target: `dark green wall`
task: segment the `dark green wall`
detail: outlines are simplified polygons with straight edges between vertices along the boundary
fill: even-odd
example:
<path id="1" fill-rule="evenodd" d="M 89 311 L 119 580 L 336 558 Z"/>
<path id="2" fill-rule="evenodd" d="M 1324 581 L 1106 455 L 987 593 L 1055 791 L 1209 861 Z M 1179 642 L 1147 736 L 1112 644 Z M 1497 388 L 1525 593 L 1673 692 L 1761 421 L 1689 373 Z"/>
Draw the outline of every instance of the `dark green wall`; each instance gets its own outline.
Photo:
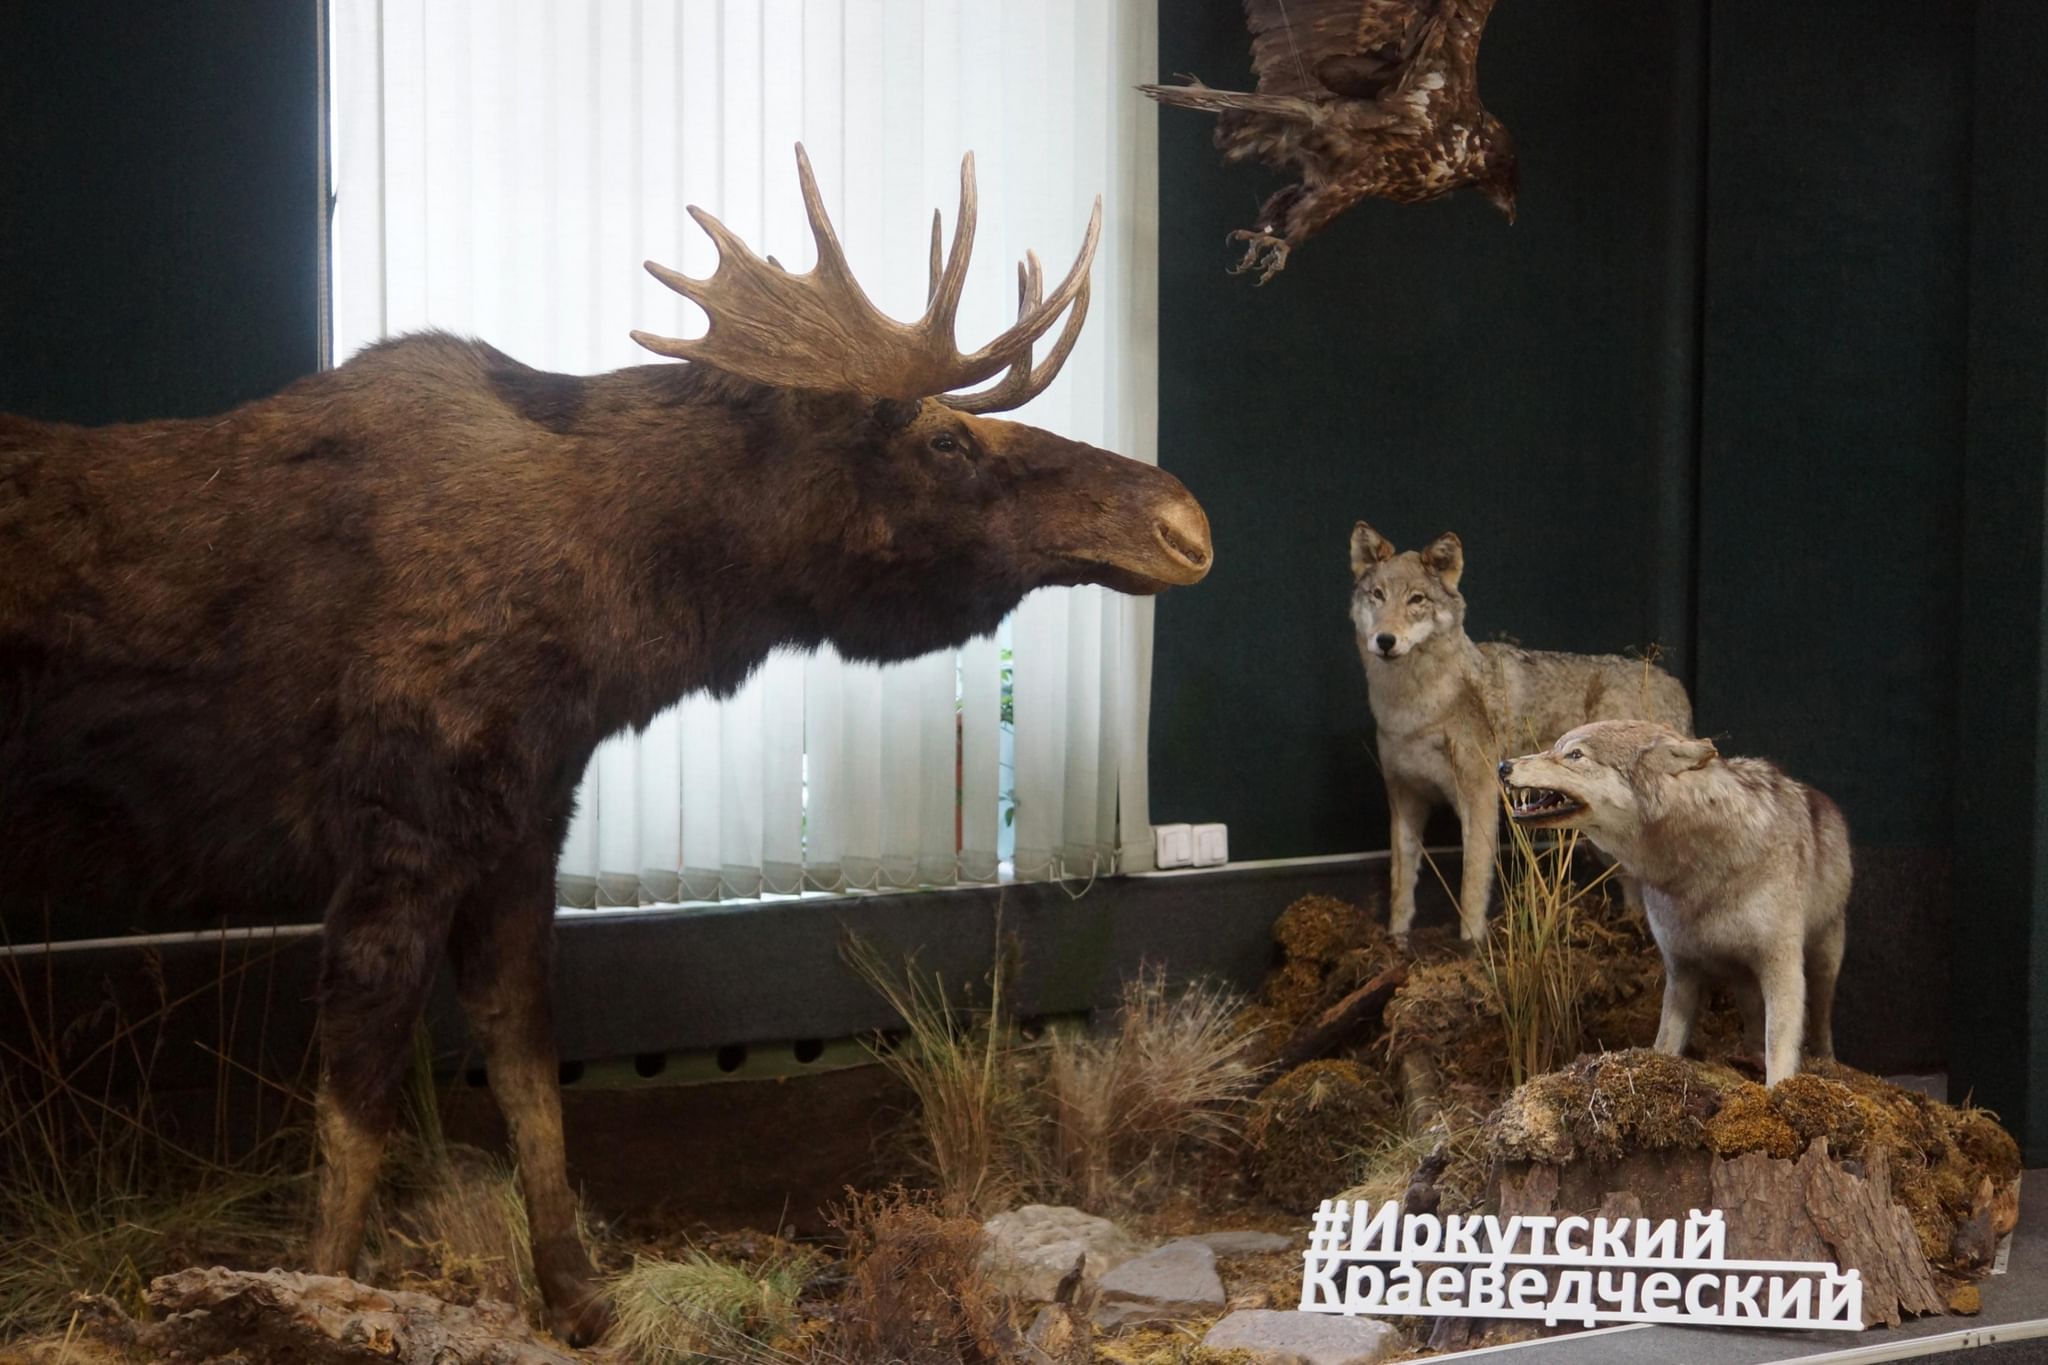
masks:
<path id="1" fill-rule="evenodd" d="M 318 364 L 318 11 L 314 1 L 162 4 L 29 0 L 0 5 L 0 412 L 91 423 L 208 414 L 275 390 Z"/>
<path id="2" fill-rule="evenodd" d="M 1483 88 L 1523 151 L 1521 218 L 1509 228 L 1475 195 L 1410 209 L 1371 201 L 1352 210 L 1264 289 L 1224 275 L 1223 233 L 1246 222 L 1267 179 L 1219 164 L 1199 116 L 1162 115 L 1162 456 L 1213 509 L 1219 560 L 1204 588 L 1161 601 L 1154 709 L 1156 819 L 1228 819 L 1236 854 L 1280 857 L 1381 845 L 1385 837 L 1361 674 L 1347 622 L 1346 532 L 1362 516 L 1405 546 L 1452 528 L 1465 538 L 1473 634 L 1571 650 L 1661 647 L 1694 686 L 1700 725 L 1740 750 L 1770 753 L 1839 797 L 1871 843 L 1943 846 L 1953 764 L 1969 133 L 1968 10 L 1909 1 L 1795 7 L 1745 0 L 1714 6 L 1564 0 L 1499 8 L 1484 46 Z M 1166 0 L 1162 67 L 1229 84 L 1245 77 L 1245 35 L 1234 5 Z M 1264 707 L 1276 686 L 1289 700 L 1278 727 L 1226 723 Z"/>
<path id="3" fill-rule="evenodd" d="M 1204 118 L 1170 109 L 1161 113 L 1161 454 L 1210 510 L 1217 567 L 1199 589 L 1161 599 L 1154 670 L 1153 818 L 1228 821 L 1233 857 L 1259 858 L 1385 847 L 1386 830 L 1361 671 L 1348 622 L 1348 531 L 1363 516 L 1405 548 L 1452 528 L 1465 539 L 1472 633 L 1573 650 L 1618 650 L 1660 642 L 1682 663 L 1690 650 L 1691 474 L 1695 445 L 1700 133 L 1698 16 L 1684 5 L 1503 4 L 1488 36 L 1485 90 L 1518 139 L 1525 165 L 1519 220 L 1512 228 L 1476 195 L 1410 208 L 1367 202 L 1295 253 L 1286 271 L 1264 288 L 1225 274 L 1225 232 L 1247 224 L 1272 178 L 1219 164 Z M 1247 77 L 1245 30 L 1236 4 L 1165 0 L 1161 67 L 1227 86 Z"/>
<path id="4" fill-rule="evenodd" d="M 1226 276 L 1223 239 L 1279 180 L 1218 161 L 1204 117 L 1161 113 L 1161 459 L 1201 496 L 1214 521 L 1218 565 L 1203 586 L 1160 602 L 1153 703 L 1153 818 L 1228 821 L 1234 855 L 1253 859 L 1385 846 L 1386 816 L 1347 608 L 1346 531 L 1364 516 L 1405 547 L 1450 528 L 1465 537 L 1472 632 L 1542 647 L 1615 651 L 1658 643 L 1693 689 L 1700 728 L 1733 751 L 1770 755 L 1839 799 L 1857 836 L 1858 880 L 1837 1034 L 1851 1060 L 1894 1067 L 1951 1065 L 1955 1084 L 2029 1129 L 2035 1159 L 2048 1158 L 2048 1096 L 2031 1081 L 2048 1058 L 2048 752 L 2043 752 L 2044 458 L 2048 458 L 2047 135 L 2034 103 L 2048 51 L 2048 8 L 2028 0 L 1845 0 L 1790 7 L 1772 0 L 1552 0 L 1497 9 L 1482 54 L 1482 88 L 1522 148 L 1521 220 L 1510 229 L 1476 196 L 1414 208 L 1366 202 L 1301 249 L 1268 287 Z M 1160 68 L 1232 87 L 1249 78 L 1240 7 L 1220 0 L 1162 0 Z"/>
<path id="5" fill-rule="evenodd" d="M 2048 7 L 2037 0 L 1979 0 L 1977 14 L 1970 241 L 1967 440 L 1961 463 L 1963 502 L 1959 675 L 1964 681 L 1958 723 L 1954 826 L 1958 899 L 1950 1044 L 1953 1084 L 2027 1129 L 2031 1163 L 2048 1162 L 2048 730 L 2048 670 L 2042 643 L 2048 631 L 2048 558 L 2042 550 L 2048 463 L 2048 257 L 2042 233 L 2048 220 L 2048 127 L 2038 111 L 2044 54 L 2048 54 Z"/>

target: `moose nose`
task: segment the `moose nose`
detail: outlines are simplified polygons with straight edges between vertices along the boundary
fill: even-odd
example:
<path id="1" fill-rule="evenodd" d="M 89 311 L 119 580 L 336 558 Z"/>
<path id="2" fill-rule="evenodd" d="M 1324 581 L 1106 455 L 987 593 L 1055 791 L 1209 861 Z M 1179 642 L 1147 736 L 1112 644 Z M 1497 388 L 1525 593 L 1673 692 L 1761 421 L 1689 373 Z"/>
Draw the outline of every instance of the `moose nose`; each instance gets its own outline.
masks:
<path id="1" fill-rule="evenodd" d="M 1500 762 L 1497 768 L 1498 777 L 1503 784 L 1509 783 L 1514 761 L 1513 759 L 1507 759 Z"/>
<path id="2" fill-rule="evenodd" d="M 1155 538 L 1168 557 L 1185 572 L 1182 583 L 1193 583 L 1205 576 L 1211 566 L 1212 556 L 1209 525 L 1205 514 L 1194 498 L 1184 495 L 1160 508 L 1156 515 Z"/>
<path id="3" fill-rule="evenodd" d="M 1389 633 L 1381 633 L 1376 636 L 1374 643 L 1379 652 L 1384 655 L 1390 652 L 1397 642 L 1395 637 Z"/>

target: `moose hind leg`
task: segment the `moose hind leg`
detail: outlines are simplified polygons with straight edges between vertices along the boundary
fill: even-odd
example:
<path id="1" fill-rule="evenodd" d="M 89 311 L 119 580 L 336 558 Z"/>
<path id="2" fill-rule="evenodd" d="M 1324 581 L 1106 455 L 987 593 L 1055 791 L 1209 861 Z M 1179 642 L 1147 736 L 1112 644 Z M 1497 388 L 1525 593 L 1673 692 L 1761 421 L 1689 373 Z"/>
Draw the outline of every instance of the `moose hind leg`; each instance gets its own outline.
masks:
<path id="1" fill-rule="evenodd" d="M 484 1053 L 489 1085 L 508 1126 L 526 1206 L 536 1276 L 547 1303 L 551 1329 L 573 1344 L 587 1344 L 602 1335 L 609 1323 L 609 1308 L 596 1286 L 596 1273 L 576 1228 L 576 1200 L 568 1184 L 551 1001 L 551 947 L 554 907 L 552 862 L 523 859 L 519 878 L 501 877 L 468 901 L 451 941 L 460 997 L 472 1030 Z"/>
<path id="2" fill-rule="evenodd" d="M 399 1086 L 409 1058 L 412 1035 L 446 939 L 449 898 L 425 886 L 373 878 L 373 884 L 342 890 L 324 923 L 320 975 L 319 1033 L 321 1060 L 315 1117 L 321 1159 L 316 1224 L 308 1258 L 316 1273 L 352 1276 L 374 1196 L 383 1153 L 396 1117 Z"/>

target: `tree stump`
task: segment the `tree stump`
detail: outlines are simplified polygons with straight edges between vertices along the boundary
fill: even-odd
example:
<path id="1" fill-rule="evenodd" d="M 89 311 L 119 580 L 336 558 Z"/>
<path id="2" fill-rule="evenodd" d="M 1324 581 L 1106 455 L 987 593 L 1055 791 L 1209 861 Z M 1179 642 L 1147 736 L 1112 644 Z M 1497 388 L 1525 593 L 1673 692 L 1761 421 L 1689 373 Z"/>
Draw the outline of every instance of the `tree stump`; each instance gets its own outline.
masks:
<path id="1" fill-rule="evenodd" d="M 1904 1317 L 1945 1311 L 1946 1299 L 1907 1212 L 1892 1201 L 1889 1157 L 1883 1148 L 1872 1148 L 1867 1168 L 1860 1172 L 1834 1158 L 1825 1138 L 1816 1138 L 1796 1161 L 1753 1152 L 1725 1159 L 1704 1150 L 1668 1150 L 1633 1153 L 1615 1162 L 1572 1162 L 1561 1167 L 1539 1162 L 1506 1163 L 1500 1173 L 1501 1216 L 1598 1211 L 1601 1215 L 1683 1219 L 1692 1208 L 1728 1210 L 1726 1255 L 1735 1259 L 1830 1261 L 1862 1273 L 1864 1326 L 1897 1325 Z"/>
<path id="2" fill-rule="evenodd" d="M 249 1363 L 276 1362 L 280 1365 L 434 1365 L 575 1365 L 586 1358 L 541 1343 L 512 1306 L 488 1300 L 466 1308 L 416 1292 L 379 1290 L 350 1279 L 282 1271 L 246 1272 L 218 1268 L 190 1269 L 155 1279 L 146 1299 L 164 1318 L 140 1331 L 138 1340 L 158 1358 L 170 1361 L 205 1361 L 226 1353 Z"/>

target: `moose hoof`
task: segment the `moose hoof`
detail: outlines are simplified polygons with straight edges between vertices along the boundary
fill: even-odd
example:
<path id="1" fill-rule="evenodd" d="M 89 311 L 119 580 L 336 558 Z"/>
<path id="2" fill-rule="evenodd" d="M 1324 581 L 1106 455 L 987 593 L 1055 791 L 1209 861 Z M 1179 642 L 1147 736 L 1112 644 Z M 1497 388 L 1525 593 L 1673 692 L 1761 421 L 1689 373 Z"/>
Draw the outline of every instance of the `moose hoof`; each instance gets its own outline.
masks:
<path id="1" fill-rule="evenodd" d="M 547 1318 L 549 1329 L 560 1339 L 575 1347 L 584 1347 L 597 1342 L 612 1325 L 613 1314 L 608 1299 L 592 1281 L 579 1277 L 562 1277 L 543 1282 L 543 1291 L 548 1307 Z"/>

